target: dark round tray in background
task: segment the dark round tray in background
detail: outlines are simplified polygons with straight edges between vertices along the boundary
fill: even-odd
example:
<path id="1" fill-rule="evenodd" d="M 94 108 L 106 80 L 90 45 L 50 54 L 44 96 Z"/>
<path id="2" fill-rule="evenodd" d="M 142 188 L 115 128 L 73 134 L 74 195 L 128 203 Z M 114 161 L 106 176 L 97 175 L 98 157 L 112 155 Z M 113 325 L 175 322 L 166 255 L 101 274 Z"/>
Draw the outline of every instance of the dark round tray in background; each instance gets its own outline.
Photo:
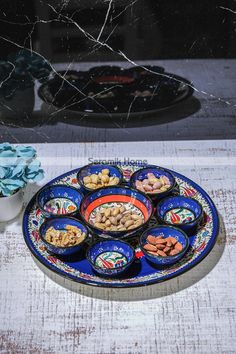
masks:
<path id="1" fill-rule="evenodd" d="M 40 87 L 38 93 L 40 98 L 46 103 L 54 107 L 59 111 L 66 111 L 97 118 L 107 116 L 111 117 L 124 118 L 129 114 L 129 118 L 160 112 L 178 104 L 184 101 L 192 95 L 194 90 L 191 82 L 177 75 L 165 72 L 163 68 L 155 66 L 148 66 L 146 71 L 141 67 L 135 67 L 127 69 L 123 69 L 115 66 L 102 66 L 98 67 L 94 67 L 87 71 L 62 71 Z"/>

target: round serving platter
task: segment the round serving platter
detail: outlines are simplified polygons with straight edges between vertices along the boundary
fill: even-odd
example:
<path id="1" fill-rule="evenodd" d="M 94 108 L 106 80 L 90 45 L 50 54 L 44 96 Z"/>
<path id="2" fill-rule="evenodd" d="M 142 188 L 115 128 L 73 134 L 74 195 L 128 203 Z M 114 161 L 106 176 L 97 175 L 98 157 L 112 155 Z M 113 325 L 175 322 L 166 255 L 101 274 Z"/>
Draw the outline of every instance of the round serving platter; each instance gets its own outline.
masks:
<path id="1" fill-rule="evenodd" d="M 178 263 L 161 269 L 153 265 L 147 261 L 139 247 L 138 242 L 138 236 L 128 241 L 135 247 L 136 259 L 131 268 L 124 274 L 118 278 L 110 278 L 98 276 L 93 270 L 91 266 L 85 257 L 86 251 L 63 259 L 55 256 L 48 253 L 38 234 L 39 228 L 44 220 L 44 217 L 36 204 L 36 196 L 33 197 L 26 208 L 23 219 L 23 232 L 25 241 L 31 252 L 42 264 L 51 270 L 62 276 L 77 282 L 95 286 L 110 287 L 130 287 L 141 286 L 161 282 L 170 279 L 187 271 L 203 260 L 213 247 L 217 238 L 219 226 L 218 214 L 213 202 L 205 191 L 190 179 L 176 172 L 171 171 L 174 175 L 178 184 L 180 194 L 194 198 L 200 202 L 203 208 L 204 214 L 204 220 L 201 226 L 193 236 L 189 236 L 190 246 L 186 254 Z M 79 188 L 76 177 L 79 168 L 57 177 L 47 184 L 66 184 Z M 135 166 L 121 165 L 125 177 L 128 181 L 132 173 L 142 166 Z M 153 219 L 151 222 L 151 226 L 158 222 Z M 91 235 L 89 243 L 94 242 Z"/>
<path id="2" fill-rule="evenodd" d="M 191 82 L 180 76 L 160 70 L 160 72 L 150 73 L 144 77 L 133 73 L 132 68 L 126 70 L 116 67 L 108 67 L 106 77 L 112 75 L 117 78 L 121 77 L 125 75 L 134 81 L 130 84 L 121 83 L 113 84 L 97 84 L 94 80 L 93 70 L 98 70 L 97 79 L 102 78 L 102 70 L 99 74 L 99 69 L 104 67 L 95 67 L 85 72 L 73 71 L 64 78 L 65 72 L 58 73 L 62 76 L 55 76 L 39 88 L 38 95 L 44 102 L 57 110 L 93 118 L 97 118 L 112 117 L 122 119 L 127 117 L 127 110 L 129 113 L 129 118 L 150 115 L 164 111 L 186 100 L 193 95 L 194 90 Z M 134 97 L 134 92 L 143 91 L 150 90 L 150 97 Z M 108 92 L 112 92 L 113 97 L 99 98 L 99 94 Z M 93 92 L 94 98 L 90 97 L 90 92 Z M 84 93 L 84 95 L 79 94 L 79 91 Z"/>

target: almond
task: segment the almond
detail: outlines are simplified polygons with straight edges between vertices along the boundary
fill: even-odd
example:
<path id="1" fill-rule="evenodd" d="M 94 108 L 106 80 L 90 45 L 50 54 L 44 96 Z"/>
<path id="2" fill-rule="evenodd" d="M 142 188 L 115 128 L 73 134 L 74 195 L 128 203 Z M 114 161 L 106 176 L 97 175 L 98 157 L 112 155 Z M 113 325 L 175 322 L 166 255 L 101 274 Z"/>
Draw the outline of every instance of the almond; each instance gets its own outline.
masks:
<path id="1" fill-rule="evenodd" d="M 157 250 L 156 246 L 150 244 L 146 244 L 142 247 L 146 250 L 149 251 L 156 251 Z"/>
<path id="2" fill-rule="evenodd" d="M 156 244 L 166 244 L 166 239 L 162 238 L 158 239 L 156 239 Z"/>
<path id="3" fill-rule="evenodd" d="M 171 249 L 171 247 L 166 246 L 163 250 L 163 252 L 168 253 Z"/>
<path id="4" fill-rule="evenodd" d="M 171 236 L 170 235 L 169 239 L 172 243 L 174 246 L 177 242 L 176 238 L 175 238 Z"/>
<path id="5" fill-rule="evenodd" d="M 178 252 L 182 251 L 183 247 L 181 243 L 177 242 L 175 246 L 175 250 L 180 251 Z"/>
<path id="6" fill-rule="evenodd" d="M 158 255 L 163 256 L 161 257 L 166 257 L 167 256 L 166 253 L 161 250 L 157 250 Z"/>
<path id="7" fill-rule="evenodd" d="M 149 251 L 147 251 L 148 253 L 153 255 L 156 256 L 158 255 L 157 252 Z"/>
<path id="8" fill-rule="evenodd" d="M 157 249 L 161 250 L 165 250 L 163 249 L 167 247 L 166 246 L 165 244 L 156 244 Z"/>
<path id="9" fill-rule="evenodd" d="M 169 255 L 171 256 L 175 255 L 179 253 L 179 251 L 175 249 L 174 249 L 170 251 Z"/>
<path id="10" fill-rule="evenodd" d="M 147 238 L 147 241 L 151 244 L 156 245 L 156 237 L 151 235 L 150 234 Z"/>

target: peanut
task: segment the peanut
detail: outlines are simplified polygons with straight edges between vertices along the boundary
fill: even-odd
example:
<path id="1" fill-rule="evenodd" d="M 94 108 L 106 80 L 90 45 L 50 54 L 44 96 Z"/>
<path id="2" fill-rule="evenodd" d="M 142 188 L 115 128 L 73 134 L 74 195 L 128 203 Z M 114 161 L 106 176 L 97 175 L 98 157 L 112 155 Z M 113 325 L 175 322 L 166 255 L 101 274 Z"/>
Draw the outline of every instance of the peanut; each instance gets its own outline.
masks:
<path id="1" fill-rule="evenodd" d="M 120 213 L 123 214 L 126 210 L 127 209 L 123 206 L 121 206 L 120 209 Z"/>
<path id="2" fill-rule="evenodd" d="M 96 217 L 96 219 L 95 219 L 97 223 L 100 223 L 102 221 L 102 217 L 101 214 L 97 214 Z"/>
<path id="3" fill-rule="evenodd" d="M 136 214 L 132 214 L 131 217 L 131 219 L 135 221 L 140 219 L 140 216 Z"/>
<path id="4" fill-rule="evenodd" d="M 95 189 L 100 188 L 106 186 L 113 185 L 117 185 L 119 182 L 119 178 L 115 176 L 109 176 L 110 171 L 108 170 L 110 169 L 103 169 L 102 171 L 98 173 L 94 173 L 90 175 L 83 177 L 83 182 L 85 186 L 86 187 L 90 189 Z"/>
<path id="5" fill-rule="evenodd" d="M 162 186 L 160 189 L 161 192 L 164 192 L 168 189 L 164 186 Z"/>
<path id="6" fill-rule="evenodd" d="M 142 225 L 143 223 L 142 219 L 139 219 L 139 220 L 135 222 L 135 226 L 137 227 Z"/>
<path id="7" fill-rule="evenodd" d="M 113 209 L 111 214 L 113 215 L 111 216 L 115 216 L 114 217 L 118 215 L 120 211 L 119 208 L 115 208 Z"/>
<path id="8" fill-rule="evenodd" d="M 125 227 L 127 228 L 135 223 L 134 222 L 133 220 L 127 220 L 125 223 Z"/>
<path id="9" fill-rule="evenodd" d="M 109 217 L 111 218 L 109 219 L 112 224 L 116 226 L 117 225 L 117 221 L 116 217 L 112 216 L 113 217 Z"/>
<path id="10" fill-rule="evenodd" d="M 134 211 L 132 212 L 126 209 L 127 208 L 123 205 L 119 207 L 101 207 L 101 210 L 96 214 L 95 219 L 94 226 L 104 230 L 118 231 L 131 230 L 137 228 L 143 224 L 143 217 L 139 215 Z"/>
<path id="11" fill-rule="evenodd" d="M 143 187 L 145 191 L 152 191 L 153 190 L 152 186 L 151 186 L 147 184 L 146 183 Z"/>
<path id="12" fill-rule="evenodd" d="M 94 223 L 95 227 L 102 229 L 106 228 L 104 227 L 106 226 L 102 223 L 95 223 L 95 225 Z"/>
<path id="13" fill-rule="evenodd" d="M 102 175 L 101 180 L 104 184 L 109 182 L 110 180 L 109 176 L 107 175 Z"/>
<path id="14" fill-rule="evenodd" d="M 108 185 L 113 186 L 111 185 L 116 185 L 120 182 L 119 181 L 118 177 L 111 177 L 109 181 Z"/>
<path id="15" fill-rule="evenodd" d="M 109 175 L 109 169 L 104 169 L 100 172 L 104 175 Z"/>
<path id="16" fill-rule="evenodd" d="M 90 176 L 87 176 L 83 178 L 84 185 L 85 184 L 91 183 L 91 180 Z"/>
<path id="17" fill-rule="evenodd" d="M 91 182 L 95 184 L 99 183 L 98 182 L 98 177 L 99 179 L 98 175 L 94 174 L 90 175 Z"/>
<path id="18" fill-rule="evenodd" d="M 108 218 L 111 214 L 111 209 L 109 208 L 107 208 L 104 213 L 106 218 Z"/>
<path id="19" fill-rule="evenodd" d="M 111 226 L 111 222 L 108 218 L 105 222 L 105 225 L 109 227 Z"/>

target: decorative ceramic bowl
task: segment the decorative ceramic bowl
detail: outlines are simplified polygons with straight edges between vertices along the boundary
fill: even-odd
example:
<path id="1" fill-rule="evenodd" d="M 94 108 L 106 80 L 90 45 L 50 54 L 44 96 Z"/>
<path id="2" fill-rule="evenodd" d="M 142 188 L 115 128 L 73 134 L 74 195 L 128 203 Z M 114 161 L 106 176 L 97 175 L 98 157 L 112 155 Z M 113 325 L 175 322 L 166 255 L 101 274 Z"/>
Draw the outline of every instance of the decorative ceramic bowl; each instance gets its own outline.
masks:
<path id="1" fill-rule="evenodd" d="M 183 196 L 175 196 L 171 197 L 168 197 L 160 201 L 157 206 L 156 213 L 158 219 L 160 223 L 169 225 L 173 225 L 179 228 L 188 233 L 194 230 L 199 225 L 201 221 L 203 216 L 203 212 L 202 207 L 198 201 L 192 198 Z"/>
<path id="2" fill-rule="evenodd" d="M 152 173 L 156 176 L 154 177 L 160 178 L 161 176 L 165 176 L 169 179 L 170 183 L 170 188 L 167 190 L 163 192 L 157 193 L 145 193 L 154 201 L 160 200 L 160 199 L 165 197 L 171 193 L 175 187 L 176 186 L 176 182 L 174 177 L 170 172 L 163 168 L 156 166 L 150 166 L 148 167 L 142 168 L 133 173 L 133 174 L 130 179 L 130 183 L 131 187 L 137 189 L 136 185 L 136 181 L 142 181 L 147 178 L 148 173 Z"/>
<path id="3" fill-rule="evenodd" d="M 84 185 L 83 178 L 92 174 L 97 174 L 103 170 L 104 169 L 109 169 L 109 176 L 112 177 L 118 177 L 119 179 L 119 185 L 122 184 L 123 180 L 123 174 L 121 170 L 116 166 L 111 165 L 107 164 L 89 164 L 80 169 L 77 175 L 77 179 L 79 184 L 80 184 L 82 191 L 86 193 L 93 191 L 95 190 L 90 188 L 89 188 Z"/>
<path id="4" fill-rule="evenodd" d="M 76 214 L 78 212 L 83 195 L 80 191 L 73 187 L 70 187 L 66 185 L 53 185 L 49 186 L 46 186 L 39 191 L 37 195 L 37 203 L 44 216 L 48 218 L 51 217 L 56 217 L 60 215 L 67 216 Z"/>
<path id="5" fill-rule="evenodd" d="M 134 260 L 135 256 L 135 252 L 132 246 L 125 242 L 117 240 L 107 240 L 105 241 L 101 241 L 94 244 L 88 249 L 87 254 L 87 259 L 91 265 L 94 270 L 99 274 L 105 276 L 114 276 L 118 275 L 128 269 Z"/>
<path id="6" fill-rule="evenodd" d="M 148 196 L 143 193 L 133 189 L 126 187 L 113 186 L 115 187 L 107 187 L 96 190 L 85 196 L 81 203 L 80 210 L 80 214 L 83 219 L 89 228 L 97 235 L 104 238 L 126 238 L 134 235 L 143 230 L 148 224 L 153 214 L 153 206 L 152 202 Z M 143 224 L 133 229 L 122 231 L 107 231 L 97 227 L 94 225 L 95 223 L 96 216 L 101 207 L 120 207 L 122 206 L 125 205 L 127 209 L 131 211 L 139 214 L 143 220 Z"/>
<path id="7" fill-rule="evenodd" d="M 71 217 L 56 217 L 58 218 L 47 219 L 41 226 L 39 230 L 39 236 L 45 245 L 48 251 L 54 254 L 60 255 L 63 256 L 67 256 L 71 255 L 80 251 L 84 245 L 85 241 L 88 237 L 88 231 L 86 227 L 80 222 L 76 219 Z M 46 241 L 45 237 L 47 230 L 52 226 L 55 230 L 59 230 L 63 231 L 68 225 L 74 226 L 78 228 L 83 232 L 86 234 L 85 238 L 83 241 L 76 245 L 67 247 L 62 247 L 56 246 Z"/>
<path id="8" fill-rule="evenodd" d="M 150 228 L 146 230 L 145 231 L 140 238 L 140 247 L 142 250 L 146 258 L 151 262 L 159 266 L 170 265 L 177 262 L 178 261 L 183 257 L 187 250 L 189 246 L 189 239 L 187 235 L 181 230 L 171 226 L 162 225 L 151 228 Z M 161 257 L 163 256 L 155 255 L 151 254 L 146 251 L 143 246 L 148 243 L 147 242 L 147 238 L 149 235 L 156 236 L 156 237 L 161 235 L 164 239 L 170 236 L 174 237 L 183 247 L 182 251 L 175 255 L 171 256 Z"/>

